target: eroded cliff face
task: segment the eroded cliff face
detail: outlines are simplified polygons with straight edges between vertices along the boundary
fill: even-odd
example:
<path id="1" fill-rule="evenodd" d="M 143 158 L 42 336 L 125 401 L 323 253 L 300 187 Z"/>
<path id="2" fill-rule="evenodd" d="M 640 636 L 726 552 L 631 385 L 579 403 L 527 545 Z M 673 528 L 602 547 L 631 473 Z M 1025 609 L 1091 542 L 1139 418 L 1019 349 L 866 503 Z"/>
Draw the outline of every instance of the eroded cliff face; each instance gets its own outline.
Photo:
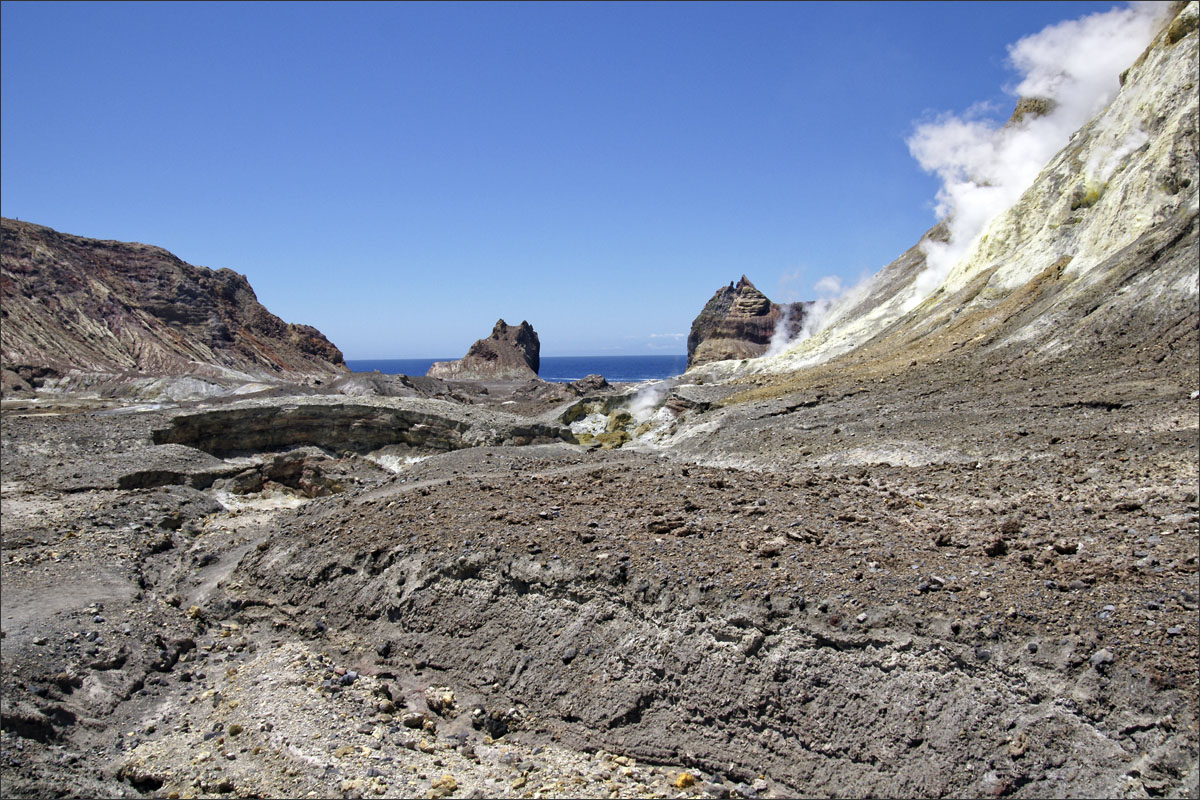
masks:
<path id="1" fill-rule="evenodd" d="M 540 366 L 540 342 L 534 329 L 527 321 L 523 321 L 517 326 L 510 326 L 502 318 L 496 322 L 490 337 L 476 341 L 459 361 L 433 363 L 426 376 L 452 380 L 535 380 Z"/>
<path id="2" fill-rule="evenodd" d="M 345 373 L 342 353 L 314 327 L 285 323 L 260 304 L 245 277 L 229 269 L 214 270 L 189 265 L 163 249 L 141 244 L 97 240 L 60 233 L 44 226 L 3 219 L 0 350 L 7 377 L 25 380 L 22 376 L 74 370 L 108 374 L 187 375 L 216 378 L 292 380 Z"/>
<path id="3" fill-rule="evenodd" d="M 808 305 L 799 303 L 782 306 L 771 301 L 743 275 L 740 280 L 718 290 L 693 322 L 688 338 L 688 367 L 721 360 L 756 358 L 768 352 L 780 322 L 788 327 L 788 339 L 799 331 Z"/>

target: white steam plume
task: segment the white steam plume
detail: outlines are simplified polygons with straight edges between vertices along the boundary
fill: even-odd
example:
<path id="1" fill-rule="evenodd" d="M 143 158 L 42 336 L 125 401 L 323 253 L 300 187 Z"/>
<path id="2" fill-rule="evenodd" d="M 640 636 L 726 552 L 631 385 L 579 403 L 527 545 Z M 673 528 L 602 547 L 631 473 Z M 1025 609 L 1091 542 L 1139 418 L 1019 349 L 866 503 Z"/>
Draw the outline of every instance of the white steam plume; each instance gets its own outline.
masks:
<path id="1" fill-rule="evenodd" d="M 865 280 L 852 287 L 846 287 L 840 277 L 831 275 L 821 278 L 812 287 L 818 298 L 805 304 L 803 321 L 795 336 L 788 339 L 794 305 L 788 305 L 777 326 L 768 350 L 763 357 L 777 356 L 796 346 L 820 332 L 835 316 L 830 313 L 846 300 L 857 297 L 861 288 L 866 284 Z"/>
<path id="2" fill-rule="evenodd" d="M 805 318 L 795 339 L 791 344 L 796 345 L 810 338 L 820 332 L 831 318 L 830 313 L 837 303 L 847 296 L 849 289 L 845 287 L 841 278 L 837 276 L 830 275 L 822 278 L 815 283 L 813 288 L 817 295 L 817 299 L 809 306 Z"/>
<path id="3" fill-rule="evenodd" d="M 769 357 L 778 355 L 788 348 L 790 341 L 789 333 L 794 305 L 789 303 L 782 306 L 783 310 L 778 320 L 767 350 L 763 355 Z"/>
<path id="4" fill-rule="evenodd" d="M 990 221 L 1017 201 L 1050 158 L 1069 141 L 1070 136 L 1110 102 L 1120 89 L 1119 74 L 1131 65 L 1150 42 L 1167 2 L 1146 2 L 1052 25 L 1009 46 L 1009 61 L 1021 76 L 1017 86 L 1005 90 L 1017 97 L 1046 100 L 1049 111 L 1041 116 L 1027 115 L 1021 120 L 1004 126 L 981 116 L 986 109 L 975 107 L 960 115 L 946 114 L 919 126 L 907 141 L 910 151 L 925 171 L 937 174 L 943 182 L 937 196 L 936 215 L 947 220 L 950 235 L 948 242 L 924 241 L 927 268 L 915 280 L 915 294 L 906 305 L 906 310 L 916 306 L 942 283 L 953 267 L 969 254 Z M 1146 140 L 1136 134 L 1128 141 L 1112 143 L 1112 152 L 1106 157 L 1093 158 L 1090 171 L 1098 180 L 1105 181 L 1122 158 Z"/>
<path id="5" fill-rule="evenodd" d="M 631 415 L 636 422 L 644 422 L 653 414 L 657 407 L 663 400 L 671 387 L 670 380 L 648 383 L 637 390 L 628 407 Z"/>

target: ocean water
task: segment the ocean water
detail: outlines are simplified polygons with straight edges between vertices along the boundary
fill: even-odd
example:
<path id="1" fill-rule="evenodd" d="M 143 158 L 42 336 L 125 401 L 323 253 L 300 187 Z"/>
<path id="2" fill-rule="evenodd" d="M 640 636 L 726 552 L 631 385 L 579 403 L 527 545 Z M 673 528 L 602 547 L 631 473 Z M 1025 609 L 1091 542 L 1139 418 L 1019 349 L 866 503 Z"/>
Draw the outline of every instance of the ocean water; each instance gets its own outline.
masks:
<path id="1" fill-rule="evenodd" d="M 539 377 L 549 382 L 573 382 L 594 373 L 602 375 L 610 382 L 636 382 L 665 379 L 681 374 L 686 368 L 686 355 L 651 355 L 647 356 L 587 356 L 541 357 Z M 434 361 L 457 360 L 453 358 L 425 359 L 396 359 L 346 360 L 347 366 L 354 372 L 371 372 L 376 370 L 385 374 L 401 374 L 413 376 L 423 376 Z"/>

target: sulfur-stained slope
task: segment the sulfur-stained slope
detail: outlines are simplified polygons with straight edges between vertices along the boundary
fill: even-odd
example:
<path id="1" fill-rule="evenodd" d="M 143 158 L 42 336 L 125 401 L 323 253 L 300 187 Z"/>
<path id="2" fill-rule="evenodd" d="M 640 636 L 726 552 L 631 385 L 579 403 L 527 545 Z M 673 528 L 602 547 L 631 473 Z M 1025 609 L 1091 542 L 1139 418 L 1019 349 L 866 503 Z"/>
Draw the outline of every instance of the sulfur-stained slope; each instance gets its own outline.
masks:
<path id="1" fill-rule="evenodd" d="M 1119 358 L 1147 347 L 1154 359 L 1194 338 L 1198 287 L 1196 263 L 1197 176 L 1197 3 L 1182 4 L 1139 59 L 1123 75 L 1122 87 L 1113 101 L 1074 135 L 1012 207 L 998 216 L 931 293 L 924 293 L 931 272 L 926 253 L 947 239 L 947 226 L 937 225 L 917 244 L 835 308 L 824 330 L 778 359 L 762 359 L 752 370 L 785 373 L 852 353 L 855 362 L 925 363 L 958 349 L 978 350 L 977 358 L 1021 358 L 1044 363 L 1085 353 Z"/>

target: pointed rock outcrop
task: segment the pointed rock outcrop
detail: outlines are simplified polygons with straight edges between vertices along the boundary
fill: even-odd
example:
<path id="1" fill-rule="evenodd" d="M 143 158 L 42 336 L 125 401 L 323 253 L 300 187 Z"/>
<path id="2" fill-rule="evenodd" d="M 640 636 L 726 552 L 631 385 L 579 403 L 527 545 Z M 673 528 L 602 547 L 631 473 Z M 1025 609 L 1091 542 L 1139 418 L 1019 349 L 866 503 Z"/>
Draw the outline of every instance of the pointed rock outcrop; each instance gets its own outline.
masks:
<path id="1" fill-rule="evenodd" d="M 537 379 L 540 362 L 540 344 L 537 334 L 527 321 L 523 321 L 517 326 L 510 326 L 501 318 L 495 325 L 489 338 L 478 340 L 472 345 L 465 356 L 457 361 L 435 362 L 427 372 L 427 376 L 452 380 L 526 380 Z"/>
<path id="2" fill-rule="evenodd" d="M 789 328 L 788 339 L 792 338 L 799 332 L 804 316 L 805 304 L 797 303 L 784 306 L 774 303 L 759 291 L 744 274 L 739 281 L 717 291 L 693 322 L 687 343 L 688 367 L 714 361 L 757 357 L 767 353 L 778 325 L 786 317 Z"/>

